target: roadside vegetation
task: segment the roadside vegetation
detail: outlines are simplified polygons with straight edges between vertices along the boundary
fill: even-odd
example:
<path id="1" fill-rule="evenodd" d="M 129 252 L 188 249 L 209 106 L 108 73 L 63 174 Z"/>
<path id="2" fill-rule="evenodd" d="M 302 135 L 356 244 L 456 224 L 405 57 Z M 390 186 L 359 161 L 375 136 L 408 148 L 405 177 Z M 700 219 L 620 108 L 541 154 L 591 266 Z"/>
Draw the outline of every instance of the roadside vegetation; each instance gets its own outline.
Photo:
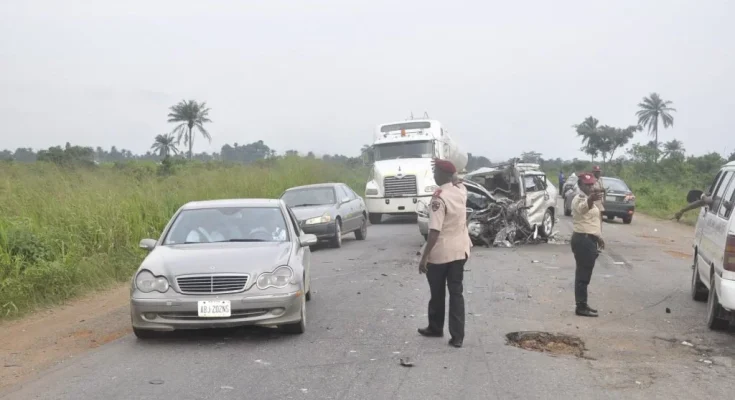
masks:
<path id="1" fill-rule="evenodd" d="M 345 182 L 360 194 L 368 173 L 362 168 L 336 162 L 290 156 L 262 160 L 248 165 L 217 162 L 179 162 L 168 160 L 160 165 L 153 162 L 134 162 L 115 164 L 68 166 L 69 159 L 59 158 L 58 163 L 48 162 L 31 163 L 0 162 L 0 319 L 20 315 L 39 306 L 55 304 L 77 295 L 128 280 L 146 253 L 136 248 L 141 238 L 156 238 L 172 214 L 184 203 L 195 200 L 241 197 L 278 197 L 287 187 L 327 181 Z"/>

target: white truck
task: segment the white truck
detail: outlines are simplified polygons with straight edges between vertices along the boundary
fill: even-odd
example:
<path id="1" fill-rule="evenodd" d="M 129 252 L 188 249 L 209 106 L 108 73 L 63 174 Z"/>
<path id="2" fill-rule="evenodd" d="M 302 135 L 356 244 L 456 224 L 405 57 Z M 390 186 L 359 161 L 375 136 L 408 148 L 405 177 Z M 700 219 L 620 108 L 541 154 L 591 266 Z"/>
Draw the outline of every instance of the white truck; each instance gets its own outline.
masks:
<path id="1" fill-rule="evenodd" d="M 437 187 L 433 177 L 433 158 L 439 158 L 451 161 L 460 173 L 464 170 L 468 161 L 468 154 L 461 151 L 457 145 L 450 137 L 446 129 L 439 121 L 428 119 L 411 120 L 377 125 L 374 141 L 371 147 L 373 163 L 370 176 L 365 188 L 365 200 L 371 224 L 380 224 L 384 215 L 406 215 L 415 214 L 417 203 L 422 200 L 428 204 L 429 199 Z"/>

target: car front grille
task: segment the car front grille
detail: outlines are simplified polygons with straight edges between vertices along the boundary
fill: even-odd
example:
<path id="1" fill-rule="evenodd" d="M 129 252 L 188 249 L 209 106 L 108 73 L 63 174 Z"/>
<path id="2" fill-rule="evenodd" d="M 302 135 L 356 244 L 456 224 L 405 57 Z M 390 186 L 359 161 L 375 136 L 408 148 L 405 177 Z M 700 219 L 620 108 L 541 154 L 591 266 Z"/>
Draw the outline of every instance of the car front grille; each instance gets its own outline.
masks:
<path id="1" fill-rule="evenodd" d="M 417 183 L 415 175 L 406 175 L 401 178 L 395 177 L 388 177 L 384 178 L 385 197 L 406 196 L 417 196 Z"/>
<path id="2" fill-rule="evenodd" d="M 181 312 L 165 312 L 157 313 L 157 316 L 163 319 L 174 320 L 198 320 L 203 319 L 210 320 L 217 320 L 236 319 L 254 317 L 265 315 L 272 310 L 269 309 L 251 309 L 247 310 L 233 310 L 230 317 L 217 317 L 213 318 L 211 317 L 205 318 L 199 317 L 197 311 Z"/>
<path id="3" fill-rule="evenodd" d="M 188 294 L 210 294 L 233 293 L 244 290 L 250 275 L 197 275 L 195 276 L 185 276 L 177 277 L 176 281 L 181 293 Z"/>

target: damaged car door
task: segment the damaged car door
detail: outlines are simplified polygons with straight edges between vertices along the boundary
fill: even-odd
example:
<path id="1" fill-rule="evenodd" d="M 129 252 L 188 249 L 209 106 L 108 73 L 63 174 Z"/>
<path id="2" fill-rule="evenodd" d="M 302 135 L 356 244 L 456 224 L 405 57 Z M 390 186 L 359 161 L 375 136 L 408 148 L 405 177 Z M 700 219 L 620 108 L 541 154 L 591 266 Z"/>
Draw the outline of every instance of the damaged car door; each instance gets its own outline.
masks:
<path id="1" fill-rule="evenodd" d="M 529 224 L 537 227 L 539 236 L 546 237 L 551 235 L 554 224 L 554 212 L 556 200 L 555 194 L 557 190 L 552 190 L 550 183 L 548 182 L 543 172 L 524 172 L 522 175 L 523 188 L 526 202 L 527 211 L 526 211 Z"/>

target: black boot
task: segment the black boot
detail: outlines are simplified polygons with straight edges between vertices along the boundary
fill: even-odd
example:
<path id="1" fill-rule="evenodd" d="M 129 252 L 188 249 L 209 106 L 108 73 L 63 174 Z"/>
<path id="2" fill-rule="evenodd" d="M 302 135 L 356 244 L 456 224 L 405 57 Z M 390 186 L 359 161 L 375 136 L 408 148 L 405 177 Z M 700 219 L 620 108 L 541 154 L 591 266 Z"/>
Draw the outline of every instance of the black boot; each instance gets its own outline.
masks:
<path id="1" fill-rule="evenodd" d="M 598 317 L 597 310 L 592 309 L 585 303 L 578 303 L 576 309 L 576 315 L 590 317 Z"/>
<path id="2" fill-rule="evenodd" d="M 443 336 L 443 332 L 437 332 L 433 330 L 429 327 L 425 328 L 419 328 L 417 332 L 423 336 L 430 337 L 441 337 Z"/>

